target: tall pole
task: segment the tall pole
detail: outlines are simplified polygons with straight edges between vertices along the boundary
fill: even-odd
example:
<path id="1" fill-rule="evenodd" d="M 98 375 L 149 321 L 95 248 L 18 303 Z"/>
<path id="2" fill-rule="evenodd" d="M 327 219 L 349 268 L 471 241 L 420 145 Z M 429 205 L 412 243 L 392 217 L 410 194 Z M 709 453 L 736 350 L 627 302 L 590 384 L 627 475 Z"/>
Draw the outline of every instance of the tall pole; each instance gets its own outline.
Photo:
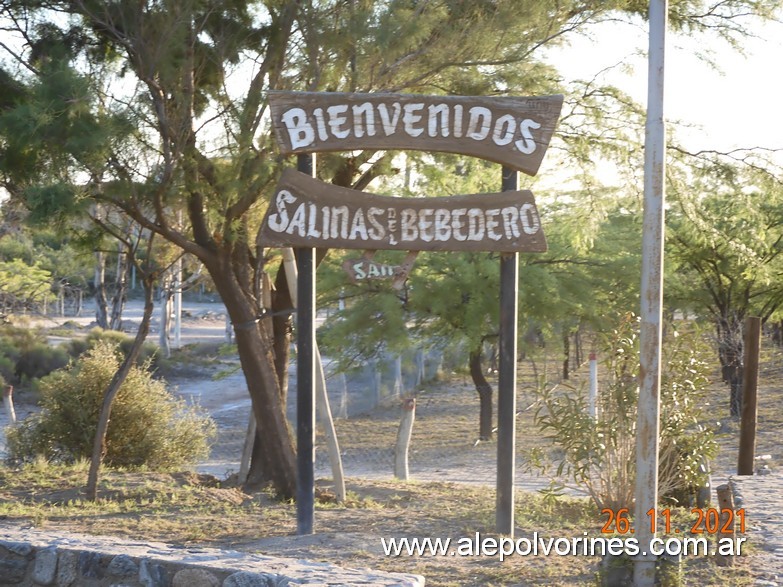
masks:
<path id="1" fill-rule="evenodd" d="M 645 139 L 644 206 L 642 251 L 640 357 L 640 384 L 637 419 L 635 532 L 640 546 L 640 553 L 634 561 L 634 587 L 653 587 L 655 580 L 656 557 L 650 552 L 649 545 L 655 534 L 648 518 L 648 511 L 657 512 L 658 455 L 662 321 L 663 262 L 665 183 L 665 137 L 663 104 L 664 94 L 664 64 L 668 0 L 650 0 L 649 10 L 648 99 Z"/>
<path id="2" fill-rule="evenodd" d="M 500 261 L 500 310 L 499 343 L 497 467 L 496 529 L 498 533 L 514 537 L 514 492 L 515 464 L 516 406 L 516 371 L 518 296 L 518 265 L 519 253 L 502 253 Z M 518 189 L 518 175 L 517 171 L 504 167 L 502 173 L 502 191 L 513 191 Z"/>
<path id="3" fill-rule="evenodd" d="M 314 469 L 315 413 L 314 389 L 315 375 L 315 249 L 302 247 L 295 250 L 298 269 L 297 278 L 297 462 L 297 490 L 296 495 L 297 517 L 297 531 L 299 535 L 312 534 L 314 517 Z M 312 154 L 298 155 L 297 170 L 313 176 L 314 167 Z"/>

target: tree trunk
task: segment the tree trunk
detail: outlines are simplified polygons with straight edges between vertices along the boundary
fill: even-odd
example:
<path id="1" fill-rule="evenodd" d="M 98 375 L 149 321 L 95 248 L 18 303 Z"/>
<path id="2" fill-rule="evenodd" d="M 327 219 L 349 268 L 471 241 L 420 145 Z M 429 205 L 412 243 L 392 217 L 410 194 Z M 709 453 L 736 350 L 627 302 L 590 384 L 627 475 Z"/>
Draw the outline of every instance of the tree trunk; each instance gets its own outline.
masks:
<path id="1" fill-rule="evenodd" d="M 127 281 L 129 265 L 126 253 L 121 251 L 118 255 L 117 272 L 115 283 L 115 288 L 111 304 L 111 311 L 109 319 L 109 328 L 112 330 L 122 330 L 122 316 L 127 295 Z"/>
<path id="2" fill-rule="evenodd" d="M 214 257 L 202 259 L 214 282 L 234 326 L 236 342 L 241 365 L 246 381 L 257 423 L 257 437 L 261 450 L 254 449 L 247 485 L 252 488 L 263 482 L 270 482 L 281 498 L 290 499 L 295 496 L 296 484 L 296 458 L 292 435 L 285 413 L 285 404 L 276 369 L 273 342 L 258 318 L 258 311 L 251 296 L 245 293 L 253 290 L 246 284 L 239 284 L 230 260 L 219 253 Z"/>
<path id="3" fill-rule="evenodd" d="M 161 352 L 165 358 L 169 358 L 171 354 L 170 349 L 170 340 L 169 335 L 170 327 L 171 305 L 172 300 L 169 285 L 168 278 L 164 278 L 160 289 L 159 328 L 158 341 Z"/>
<path id="4" fill-rule="evenodd" d="M 723 317 L 717 322 L 716 327 L 718 342 L 718 349 L 723 381 L 730 386 L 730 417 L 738 418 L 741 411 L 742 398 L 743 364 L 744 346 L 743 342 L 742 327 L 744 316 L 736 316 L 732 317 Z"/>
<path id="5" fill-rule="evenodd" d="M 469 361 L 470 373 L 480 401 L 479 430 L 479 438 L 486 441 L 492 437 L 493 425 L 493 390 L 484 373 L 482 365 L 482 348 L 480 344 L 477 348 L 470 352 Z"/>
<path id="6" fill-rule="evenodd" d="M 563 334 L 563 346 L 564 358 L 562 366 L 562 380 L 569 380 L 570 370 L 570 336 L 568 332 Z"/>
<path id="7" fill-rule="evenodd" d="M 118 393 L 132 366 L 137 360 L 149 330 L 149 326 L 153 310 L 153 278 L 148 275 L 143 279 L 144 289 L 144 309 L 141 322 L 133 343 L 126 357 L 105 391 L 98 422 L 91 460 L 86 490 L 88 499 L 95 501 L 97 497 L 97 486 L 100 467 L 106 451 L 106 439 L 113 401 Z"/>
<path id="8" fill-rule="evenodd" d="M 109 323 L 105 284 L 105 256 L 103 252 L 99 251 L 95 253 L 96 257 L 96 261 L 93 285 L 95 290 L 96 322 L 99 327 L 105 329 L 109 329 Z"/>

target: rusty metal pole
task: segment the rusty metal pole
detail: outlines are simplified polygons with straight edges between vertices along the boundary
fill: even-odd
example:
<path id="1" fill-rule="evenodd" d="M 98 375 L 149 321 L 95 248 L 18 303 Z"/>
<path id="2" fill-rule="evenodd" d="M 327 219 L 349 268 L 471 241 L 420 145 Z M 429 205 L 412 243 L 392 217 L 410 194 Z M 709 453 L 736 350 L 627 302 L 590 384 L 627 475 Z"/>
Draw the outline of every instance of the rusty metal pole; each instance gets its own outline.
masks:
<path id="1" fill-rule="evenodd" d="M 665 137 L 663 104 L 664 92 L 664 63 L 668 2 L 664 0 L 651 0 L 649 6 L 648 97 L 645 142 L 644 206 L 642 252 L 640 357 L 639 392 L 636 447 L 635 530 L 641 553 L 634 559 L 633 587 L 653 587 L 655 580 L 656 558 L 650 551 L 649 545 L 655 535 L 649 522 L 648 511 L 657 512 L 658 453 L 660 392 L 660 358 L 661 354 L 665 180 Z"/>
<path id="2" fill-rule="evenodd" d="M 516 408 L 516 368 L 518 293 L 518 265 L 519 253 L 502 253 L 500 261 L 500 309 L 499 342 L 497 463 L 496 529 L 499 534 L 514 536 L 514 492 L 515 464 Z M 502 176 L 502 191 L 518 190 L 518 172 L 504 166 Z"/>
<path id="3" fill-rule="evenodd" d="M 748 317 L 745 324 L 744 345 L 745 350 L 743 375 L 741 417 L 737 475 L 754 475 L 757 420 L 758 416 L 757 399 L 761 331 L 761 319 L 757 317 Z"/>

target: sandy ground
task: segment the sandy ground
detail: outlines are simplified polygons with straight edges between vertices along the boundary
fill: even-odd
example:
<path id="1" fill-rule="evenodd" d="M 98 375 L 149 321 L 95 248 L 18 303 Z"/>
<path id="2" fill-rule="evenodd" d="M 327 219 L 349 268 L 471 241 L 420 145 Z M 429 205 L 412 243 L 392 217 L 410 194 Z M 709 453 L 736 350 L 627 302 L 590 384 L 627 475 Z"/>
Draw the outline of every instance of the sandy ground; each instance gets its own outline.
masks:
<path id="1" fill-rule="evenodd" d="M 179 376 L 169 380 L 170 388 L 180 396 L 198 404 L 208 412 L 217 424 L 218 435 L 208 460 L 197 465 L 197 472 L 210 473 L 221 480 L 238 471 L 251 410 L 250 400 L 242 371 L 229 360 L 210 373 L 194 372 L 193 376 Z M 350 417 L 358 419 L 338 422 L 338 436 L 347 436 L 341 444 L 345 476 L 350 477 L 389 479 L 393 477 L 393 455 L 399 406 L 393 401 L 367 414 L 361 409 Z M 473 438 L 464 438 L 458 443 L 413 452 L 410 465 L 412 478 L 422 481 L 445 481 L 494 485 L 496 476 L 495 445 L 491 443 L 473 446 Z M 181 345 L 196 343 L 221 343 L 225 341 L 225 309 L 222 304 L 184 302 L 181 330 Z M 418 406 L 416 427 L 422 430 L 438 417 L 438 410 L 451 408 L 451 400 L 477 408 L 474 392 L 463 384 L 449 394 L 440 394 Z M 516 471 L 517 488 L 535 490 L 550 486 L 549 478 L 536 476 L 518 467 Z M 55 318 L 36 322 L 49 328 L 70 321 L 86 330 L 95 321 L 88 307 L 82 317 Z M 367 377 L 352 380 L 346 387 L 355 413 L 362 398 L 367 398 Z M 361 437 L 368 425 L 372 427 L 376 418 L 387 432 L 379 438 L 383 446 L 361 447 Z M 141 303 L 131 301 L 124 312 L 124 329 L 131 334 L 141 318 Z M 325 447 L 321 443 L 316 448 L 316 478 L 331 479 L 331 473 Z M 296 387 L 296 372 L 292 365 L 289 388 L 288 415 L 293 427 L 295 423 Z M 340 383 L 329 367 L 329 357 L 324 357 L 333 413 L 339 413 L 334 388 Z M 150 341 L 158 342 L 159 314 L 156 308 L 151 326 Z M 473 430 L 473 417 L 466 423 L 463 416 L 457 416 L 455 426 Z M 19 404 L 17 416 L 23 418 L 34 410 L 34 406 Z M 4 449 L 4 437 L 0 434 L 0 450 Z M 53 345 L 64 339 L 51 336 Z"/>

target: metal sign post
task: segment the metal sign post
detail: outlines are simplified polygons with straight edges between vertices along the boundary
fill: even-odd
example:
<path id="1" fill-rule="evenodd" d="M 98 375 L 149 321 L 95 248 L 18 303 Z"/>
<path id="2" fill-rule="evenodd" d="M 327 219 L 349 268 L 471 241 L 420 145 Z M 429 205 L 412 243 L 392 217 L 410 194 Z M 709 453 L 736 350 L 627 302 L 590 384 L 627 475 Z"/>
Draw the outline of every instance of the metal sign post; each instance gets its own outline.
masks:
<path id="1" fill-rule="evenodd" d="M 297 470 L 297 490 L 296 495 L 297 517 L 297 533 L 300 535 L 313 533 L 314 507 L 314 455 L 315 433 L 315 410 L 314 393 L 315 369 L 315 249 L 302 247 L 295 250 L 298 269 L 297 278 Z M 309 175 L 313 174 L 313 155 L 298 155 L 298 170 Z"/>
<path id="2" fill-rule="evenodd" d="M 502 253 L 500 261 L 500 313 L 499 336 L 498 423 L 497 452 L 497 480 L 496 529 L 498 533 L 514 537 L 514 494 L 516 415 L 516 369 L 518 298 L 518 252 Z M 518 173 L 514 170 L 504 167 L 502 171 L 502 191 L 517 191 Z"/>
<path id="3" fill-rule="evenodd" d="M 635 530 L 641 552 L 634 562 L 634 587 L 653 587 L 655 580 L 656 557 L 649 551 L 650 542 L 655 536 L 649 520 L 657 515 L 657 500 L 661 353 L 665 177 L 665 138 L 663 105 L 664 89 L 664 59 L 667 19 L 667 0 L 651 0 L 649 10 L 650 33 L 649 42 L 648 99 L 645 144 L 644 207 L 642 253 L 640 354 L 640 383 L 637 420 Z"/>

